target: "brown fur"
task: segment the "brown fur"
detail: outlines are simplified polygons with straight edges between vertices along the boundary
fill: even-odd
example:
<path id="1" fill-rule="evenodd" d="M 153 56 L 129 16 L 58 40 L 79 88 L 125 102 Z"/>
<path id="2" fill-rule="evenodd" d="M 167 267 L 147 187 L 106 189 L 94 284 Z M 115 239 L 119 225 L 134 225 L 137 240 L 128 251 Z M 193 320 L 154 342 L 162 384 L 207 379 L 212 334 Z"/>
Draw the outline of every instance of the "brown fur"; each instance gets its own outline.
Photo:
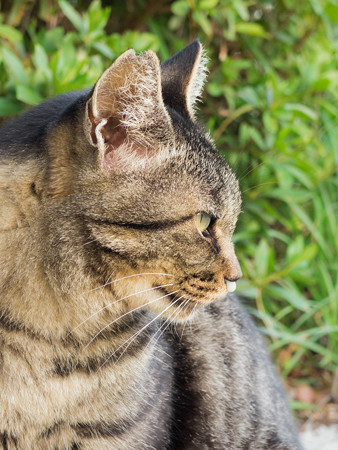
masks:
<path id="1" fill-rule="evenodd" d="M 262 448 L 300 448 L 293 433 L 288 437 L 287 429 L 292 427 L 273 369 L 264 368 L 268 360 L 260 339 L 234 299 L 230 307 L 214 302 L 227 293 L 226 279 L 239 279 L 241 273 L 231 240 L 241 205 L 238 181 L 193 117 L 192 110 L 205 69 L 200 44 L 194 43 L 190 49 L 194 63 L 188 67 L 181 98 L 194 89 L 192 98 L 185 100 L 186 118 L 175 109 L 175 101 L 166 106 L 162 99 L 161 71 L 166 80 L 171 64 L 160 67 L 156 56 L 151 51 L 137 57 L 133 51 L 126 52 L 102 75 L 94 90 L 56 99 L 38 107 L 3 129 L 0 135 L 2 154 L 0 170 L 0 447 L 26 449 L 80 449 L 248 448 L 250 439 Z M 249 373 L 252 343 L 258 341 L 258 372 L 265 380 L 265 390 L 274 393 L 288 425 L 280 425 L 280 437 L 270 412 L 251 411 L 249 395 L 252 388 Z M 214 218 L 208 236 L 196 229 L 197 212 L 205 212 Z M 180 342 L 169 323 L 175 322 L 182 335 L 187 319 L 189 324 Z M 263 396 L 257 403 L 263 411 L 267 403 Z M 241 325 L 231 325 L 235 317 L 246 331 L 238 334 Z M 255 421 L 261 421 L 260 431 L 253 431 Z M 236 417 L 236 424 L 231 424 L 231 416 Z"/>

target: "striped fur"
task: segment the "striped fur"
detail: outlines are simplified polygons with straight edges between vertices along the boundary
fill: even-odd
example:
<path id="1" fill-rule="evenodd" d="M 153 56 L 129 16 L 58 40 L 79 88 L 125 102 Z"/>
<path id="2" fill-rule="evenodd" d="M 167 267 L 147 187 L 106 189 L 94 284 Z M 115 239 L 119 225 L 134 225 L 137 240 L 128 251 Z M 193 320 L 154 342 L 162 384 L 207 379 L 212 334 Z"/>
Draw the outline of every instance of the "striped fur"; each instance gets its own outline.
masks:
<path id="1" fill-rule="evenodd" d="M 0 449 L 115 449 L 120 450 L 159 449 L 301 449 L 283 392 L 259 333 L 235 297 L 228 293 L 225 279 L 234 280 L 242 276 L 231 239 L 241 206 L 238 182 L 225 161 L 218 154 L 203 128 L 196 122 L 193 112 L 195 100 L 199 97 L 205 75 L 204 56 L 197 41 L 161 66 L 152 52 L 137 56 L 131 51 L 126 52 L 102 76 L 93 90 L 66 94 L 47 101 L 1 129 L 0 140 Z M 196 227 L 197 212 L 205 212 L 213 218 L 211 224 L 203 235 Z"/>

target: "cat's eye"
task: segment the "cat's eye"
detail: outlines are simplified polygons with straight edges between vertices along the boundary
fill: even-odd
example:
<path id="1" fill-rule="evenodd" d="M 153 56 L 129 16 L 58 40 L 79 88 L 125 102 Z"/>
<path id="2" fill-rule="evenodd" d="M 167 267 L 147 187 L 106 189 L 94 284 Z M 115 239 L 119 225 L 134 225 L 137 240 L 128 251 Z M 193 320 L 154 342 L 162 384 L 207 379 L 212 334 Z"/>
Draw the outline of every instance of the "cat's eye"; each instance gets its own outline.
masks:
<path id="1" fill-rule="evenodd" d="M 195 218 L 197 227 L 200 232 L 205 232 L 210 225 L 211 223 L 212 218 L 208 214 L 203 212 L 200 212 L 196 214 Z"/>

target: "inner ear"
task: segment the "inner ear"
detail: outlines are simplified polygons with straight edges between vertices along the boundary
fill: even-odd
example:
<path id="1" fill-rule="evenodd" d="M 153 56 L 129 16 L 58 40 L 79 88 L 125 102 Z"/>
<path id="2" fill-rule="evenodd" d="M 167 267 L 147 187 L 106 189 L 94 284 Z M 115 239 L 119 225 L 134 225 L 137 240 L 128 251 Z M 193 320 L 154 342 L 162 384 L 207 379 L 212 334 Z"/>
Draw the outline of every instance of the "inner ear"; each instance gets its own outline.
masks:
<path id="1" fill-rule="evenodd" d="M 101 119 L 100 121 L 94 118 L 91 100 L 87 106 L 87 110 L 90 123 L 90 136 L 91 140 L 94 145 L 98 145 L 99 140 L 102 139 L 107 150 L 117 148 L 127 141 L 127 134 L 125 128 L 121 124 L 120 120 L 116 117 L 110 117 L 107 119 Z"/>
<path id="2" fill-rule="evenodd" d="M 129 172 L 135 169 L 138 169 L 146 163 L 149 157 L 154 155 L 156 147 L 146 145 L 142 142 L 137 142 L 133 137 L 128 135 L 126 128 L 117 117 L 112 117 L 105 119 L 98 120 L 94 118 L 89 106 L 88 116 L 92 117 L 90 128 L 90 137 L 92 142 L 99 150 L 99 159 L 103 170 L 107 172 L 124 173 Z"/>
<path id="3" fill-rule="evenodd" d="M 114 117 L 110 117 L 106 122 L 102 128 L 101 132 L 105 143 L 107 143 L 107 147 L 111 149 L 115 149 L 121 146 L 122 144 L 127 142 L 127 133 L 125 128 L 123 127 L 118 119 Z"/>

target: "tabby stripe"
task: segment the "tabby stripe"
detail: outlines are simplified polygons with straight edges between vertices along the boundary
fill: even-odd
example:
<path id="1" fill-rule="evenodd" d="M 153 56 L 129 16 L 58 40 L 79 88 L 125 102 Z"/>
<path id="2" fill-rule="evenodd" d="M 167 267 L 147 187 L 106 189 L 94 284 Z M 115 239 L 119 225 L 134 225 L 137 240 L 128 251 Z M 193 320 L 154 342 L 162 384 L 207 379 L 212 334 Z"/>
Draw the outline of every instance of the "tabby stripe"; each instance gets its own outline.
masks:
<path id="1" fill-rule="evenodd" d="M 2 445 L 4 450 L 8 450 L 7 441 L 7 437 L 5 433 L 4 434 L 0 434 L 1 442 L 2 440 Z"/>
<path id="2" fill-rule="evenodd" d="M 250 449 L 255 442 L 257 442 L 257 437 L 259 433 L 260 425 L 260 418 L 262 417 L 257 400 L 257 397 L 253 392 L 250 397 L 249 403 L 250 411 L 250 417 L 249 415 L 250 424 L 248 424 L 248 429 L 250 429 L 250 433 L 248 435 L 243 441 L 243 449 Z M 254 374 L 255 370 L 253 366 L 249 372 L 249 373 Z M 268 449 L 276 447 L 267 447 Z M 255 379 L 255 383 L 258 381 Z M 252 385 L 258 385 L 254 384 Z"/>
<path id="3" fill-rule="evenodd" d="M 102 367 L 108 366 L 113 363 L 123 361 L 123 359 L 133 357 L 139 353 L 150 341 L 154 333 L 154 326 L 151 332 L 141 333 L 129 346 L 127 351 L 125 351 L 125 346 L 121 346 L 117 351 L 106 352 L 102 354 L 97 358 L 93 357 L 89 358 L 85 361 L 62 360 L 60 359 L 54 360 L 54 374 L 61 377 L 65 377 L 69 376 L 75 372 L 81 372 L 89 375 L 94 372 L 96 372 Z"/>
<path id="4" fill-rule="evenodd" d="M 104 438 L 116 436 L 120 435 L 124 433 L 130 429 L 135 422 L 131 420 L 126 420 L 118 423 L 110 423 L 112 424 L 97 422 L 99 423 L 79 423 L 75 425 L 71 425 L 74 430 L 80 438 Z"/>
<path id="5" fill-rule="evenodd" d="M 56 423 L 50 427 L 46 429 L 41 433 L 39 438 L 44 441 L 44 444 L 47 449 L 46 439 L 50 438 L 51 437 L 57 433 L 59 434 L 63 426 L 64 427 L 70 427 L 63 421 L 56 422 Z M 80 450 L 80 447 L 81 448 L 79 443 L 74 441 L 67 445 L 64 450 Z"/>
<path id="6" fill-rule="evenodd" d="M 81 448 L 80 444 L 75 442 L 74 442 L 71 447 L 71 450 L 80 450 Z"/>
<path id="7" fill-rule="evenodd" d="M 18 448 L 17 443 L 17 439 L 15 436 L 11 435 L 8 435 L 5 431 L 4 433 L 0 433 L 0 443 L 2 444 L 3 450 L 7 450 L 9 449 L 8 445 L 12 443 L 14 444 L 15 448 Z"/>
<path id="8" fill-rule="evenodd" d="M 40 334 L 36 331 L 31 329 L 24 324 L 21 323 L 16 320 L 15 321 L 5 312 L 0 312 L 0 327 L 7 332 L 12 333 L 22 333 L 27 337 L 33 340 L 39 341 L 43 341 L 49 344 L 53 343 L 52 339 L 44 336 L 43 334 Z M 65 337 L 60 340 L 61 345 L 65 347 L 75 347 L 79 348 L 81 344 L 72 336 L 71 332 L 65 332 Z M 1 356 L 0 358 L 0 365 L 1 363 Z"/>
<path id="9" fill-rule="evenodd" d="M 79 437 L 86 438 L 97 438 L 112 437 L 120 435 L 130 430 L 130 428 L 144 420 L 148 421 L 147 420 L 148 414 L 153 412 L 153 406 L 149 403 L 141 407 L 140 407 L 133 417 L 125 418 L 113 423 L 100 422 L 90 423 L 78 423 L 75 425 L 71 425 L 74 431 L 76 431 Z M 149 401 L 159 399 L 155 394 Z"/>
<path id="10" fill-rule="evenodd" d="M 29 328 L 25 325 L 13 320 L 4 312 L 0 312 L 0 328 L 1 328 L 8 332 L 18 332 L 23 333 L 27 336 L 34 340 L 44 340 L 50 343 L 50 340 L 39 334 L 36 331 Z"/>
<path id="11" fill-rule="evenodd" d="M 95 341 L 103 340 L 106 341 L 110 341 L 118 336 L 121 337 L 122 334 L 127 333 L 130 335 L 132 328 L 136 329 L 140 327 L 140 324 L 145 324 L 149 319 L 147 310 L 140 310 L 134 312 L 127 317 L 120 321 L 113 324 L 108 328 L 107 328 L 95 338 Z M 63 346 L 68 347 L 70 346 L 79 349 L 83 346 L 83 343 L 73 336 L 72 331 L 68 331 L 62 341 Z"/>
<path id="12" fill-rule="evenodd" d="M 48 428 L 43 431 L 40 436 L 40 439 L 43 439 L 48 438 L 54 434 L 59 432 L 61 427 L 66 423 L 63 421 L 59 421 L 61 422 L 56 422 L 55 424 Z"/>
<path id="13" fill-rule="evenodd" d="M 268 434 L 265 448 L 268 449 L 276 448 L 281 449 L 283 449 L 288 450 L 286 449 L 290 448 L 285 446 L 285 441 L 280 438 L 277 431 L 272 431 Z"/>
<path id="14" fill-rule="evenodd" d="M 117 436 L 127 432 L 130 428 L 148 417 L 148 414 L 153 412 L 153 405 L 149 402 L 158 401 L 158 395 L 161 391 L 161 387 L 159 385 L 159 390 L 152 392 L 152 396 L 148 399 L 149 401 L 144 406 L 139 408 L 133 415 L 134 417 L 130 417 L 111 423 L 103 422 L 80 422 L 76 424 L 68 424 L 77 434 L 79 438 L 86 439 L 104 438 Z M 41 438 L 49 437 L 56 433 L 58 433 L 64 422 L 57 422 L 42 433 Z M 74 443 L 74 450 L 80 448 L 78 444 Z"/>

